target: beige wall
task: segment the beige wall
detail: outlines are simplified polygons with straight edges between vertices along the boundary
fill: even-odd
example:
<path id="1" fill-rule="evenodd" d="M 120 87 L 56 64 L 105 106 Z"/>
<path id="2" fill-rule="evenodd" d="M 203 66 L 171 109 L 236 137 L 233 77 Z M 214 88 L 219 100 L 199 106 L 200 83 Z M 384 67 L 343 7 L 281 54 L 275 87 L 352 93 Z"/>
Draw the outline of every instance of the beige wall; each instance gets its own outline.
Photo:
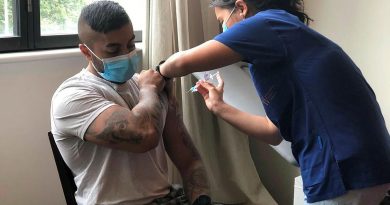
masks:
<path id="1" fill-rule="evenodd" d="M 48 140 L 47 133 L 50 129 L 50 122 L 49 117 L 51 97 L 55 90 L 62 81 L 74 73 L 78 72 L 84 64 L 84 60 L 78 52 L 55 54 L 45 55 L 49 52 L 43 52 L 44 55 L 40 55 L 20 58 L 11 58 L 5 54 L 0 54 L 0 94 L 1 92 L 0 110 L 0 204 L 5 205 L 57 205 L 66 204 L 63 195 L 60 183 Z"/>
<path id="2" fill-rule="evenodd" d="M 362 71 L 366 79 L 375 92 L 385 118 L 388 130 L 390 127 L 390 0 L 374 0 L 370 1 L 362 0 L 305 0 L 305 9 L 314 20 L 311 27 L 323 34 L 340 45 L 350 56 Z"/>

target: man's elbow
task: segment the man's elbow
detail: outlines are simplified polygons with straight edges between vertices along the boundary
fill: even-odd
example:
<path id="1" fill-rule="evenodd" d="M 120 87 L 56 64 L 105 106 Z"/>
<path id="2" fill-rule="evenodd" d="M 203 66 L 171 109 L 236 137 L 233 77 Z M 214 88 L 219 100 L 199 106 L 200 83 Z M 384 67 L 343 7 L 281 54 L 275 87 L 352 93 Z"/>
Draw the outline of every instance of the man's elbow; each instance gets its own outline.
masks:
<path id="1" fill-rule="evenodd" d="M 158 129 L 152 128 L 148 129 L 145 129 L 140 132 L 139 133 L 139 137 L 136 138 L 139 140 L 134 140 L 133 143 L 139 145 L 138 153 L 144 153 L 154 149 L 159 145 L 161 136 L 161 133 L 156 130 Z"/>

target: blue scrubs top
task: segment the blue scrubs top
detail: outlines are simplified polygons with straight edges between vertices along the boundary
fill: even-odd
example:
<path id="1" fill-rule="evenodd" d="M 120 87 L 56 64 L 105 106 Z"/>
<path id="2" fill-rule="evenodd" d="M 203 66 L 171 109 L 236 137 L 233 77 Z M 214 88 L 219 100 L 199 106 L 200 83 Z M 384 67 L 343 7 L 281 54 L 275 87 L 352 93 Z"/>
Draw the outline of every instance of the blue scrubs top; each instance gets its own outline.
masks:
<path id="1" fill-rule="evenodd" d="M 390 182 L 390 139 L 383 116 L 373 91 L 364 78 L 360 70 L 340 47 L 325 37 L 306 26 L 296 17 L 282 10 L 276 10 L 272 9 L 260 12 L 254 16 L 237 23 L 225 32 L 215 37 L 216 40 L 229 47 L 251 63 L 250 72 L 255 86 L 260 97 L 267 115 L 279 129 L 284 138 L 292 143 L 292 152 L 300 166 L 304 187 L 304 192 L 309 203 L 334 198 L 344 194 L 348 190 L 364 188 Z"/>

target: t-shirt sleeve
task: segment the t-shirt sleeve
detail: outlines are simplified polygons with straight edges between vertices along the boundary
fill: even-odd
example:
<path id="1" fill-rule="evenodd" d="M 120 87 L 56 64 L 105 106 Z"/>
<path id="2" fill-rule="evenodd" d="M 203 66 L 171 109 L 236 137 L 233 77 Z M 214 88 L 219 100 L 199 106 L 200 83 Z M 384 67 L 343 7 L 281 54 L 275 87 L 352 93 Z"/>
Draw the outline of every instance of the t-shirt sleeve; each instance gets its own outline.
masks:
<path id="1" fill-rule="evenodd" d="M 266 63 L 269 61 L 276 61 L 286 56 L 286 50 L 280 38 L 278 37 L 277 32 L 272 29 L 271 24 L 268 23 L 266 18 L 257 15 L 237 23 L 230 28 L 226 31 L 216 36 L 214 39 L 215 40 L 229 47 L 233 50 L 238 53 L 246 60 L 253 64 L 256 63 Z"/>
<path id="2" fill-rule="evenodd" d="M 83 139 L 86 131 L 95 118 L 110 106 L 115 105 L 115 103 L 106 99 L 99 93 L 92 88 L 86 87 L 80 88 L 70 87 L 61 90 L 56 93 L 53 97 L 52 102 L 52 125 L 55 126 L 55 130 L 62 133 L 66 135 L 76 136 Z"/>

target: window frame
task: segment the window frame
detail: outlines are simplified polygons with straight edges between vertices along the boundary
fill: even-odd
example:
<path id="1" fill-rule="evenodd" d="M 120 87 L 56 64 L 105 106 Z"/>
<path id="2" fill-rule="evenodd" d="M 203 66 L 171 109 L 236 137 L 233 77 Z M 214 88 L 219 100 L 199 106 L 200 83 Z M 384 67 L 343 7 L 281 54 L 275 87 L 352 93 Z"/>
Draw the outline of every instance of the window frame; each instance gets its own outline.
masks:
<path id="1" fill-rule="evenodd" d="M 79 39 L 77 34 L 54 35 L 41 36 L 41 32 L 40 23 L 41 23 L 40 19 L 40 0 L 36 0 L 37 3 L 36 3 L 32 5 L 33 23 L 33 30 L 34 48 L 37 49 L 44 49 L 59 48 L 76 47 L 79 43 Z"/>
<path id="2" fill-rule="evenodd" d="M 28 41 L 27 37 L 28 23 L 27 21 L 23 21 L 20 19 L 28 19 L 27 14 L 28 13 L 23 11 L 27 9 L 27 2 L 25 1 L 20 0 L 16 0 L 14 5 L 13 18 L 16 23 L 14 26 L 14 36 L 8 37 L 0 37 L 0 52 L 8 51 L 12 51 L 26 49 L 28 48 L 28 44 L 27 46 Z"/>
<path id="3" fill-rule="evenodd" d="M 5 53 L 22 51 L 43 50 L 48 49 L 52 49 L 73 48 L 77 47 L 80 42 L 77 34 L 57 35 L 48 35 L 42 36 L 40 26 L 40 0 L 15 0 L 14 11 L 13 19 L 16 23 L 14 26 L 14 36 L 10 37 L 0 37 L 0 53 Z M 142 31 L 137 29 L 134 33 L 136 37 L 135 40 L 136 43 L 142 42 Z"/>

